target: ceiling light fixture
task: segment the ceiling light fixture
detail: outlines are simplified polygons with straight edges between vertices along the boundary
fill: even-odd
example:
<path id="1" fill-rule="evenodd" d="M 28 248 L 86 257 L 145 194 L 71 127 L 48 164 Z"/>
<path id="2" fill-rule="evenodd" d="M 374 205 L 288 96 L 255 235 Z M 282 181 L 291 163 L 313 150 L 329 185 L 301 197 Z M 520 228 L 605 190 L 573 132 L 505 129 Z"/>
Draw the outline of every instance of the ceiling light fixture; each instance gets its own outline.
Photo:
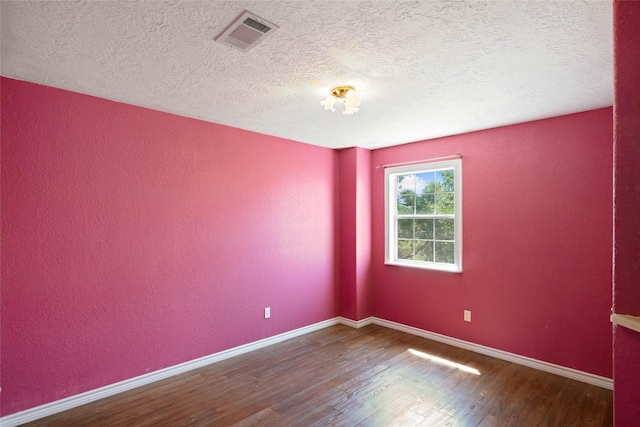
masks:
<path id="1" fill-rule="evenodd" d="M 330 94 L 325 100 L 320 102 L 321 105 L 325 107 L 325 110 L 335 111 L 334 107 L 333 107 L 337 99 L 344 99 L 345 107 L 343 114 L 351 115 L 359 111 L 358 107 L 361 102 L 361 98 L 352 86 L 339 86 L 332 89 Z"/>

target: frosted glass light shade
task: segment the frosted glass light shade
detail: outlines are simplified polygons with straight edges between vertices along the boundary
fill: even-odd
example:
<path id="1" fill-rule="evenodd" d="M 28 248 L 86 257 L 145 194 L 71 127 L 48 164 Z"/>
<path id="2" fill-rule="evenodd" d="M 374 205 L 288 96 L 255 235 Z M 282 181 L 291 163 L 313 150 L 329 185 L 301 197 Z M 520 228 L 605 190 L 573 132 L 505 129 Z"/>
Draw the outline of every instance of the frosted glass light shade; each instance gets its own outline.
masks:
<path id="1" fill-rule="evenodd" d="M 329 94 L 325 100 L 320 102 L 321 105 L 325 107 L 325 110 L 329 110 L 333 112 L 335 111 L 334 107 L 333 107 L 336 101 L 335 97 Z"/>
<path id="2" fill-rule="evenodd" d="M 345 109 L 342 114 L 350 115 L 355 113 L 359 111 L 358 107 L 361 103 L 361 97 L 354 91 L 349 91 L 347 92 L 345 100 Z"/>

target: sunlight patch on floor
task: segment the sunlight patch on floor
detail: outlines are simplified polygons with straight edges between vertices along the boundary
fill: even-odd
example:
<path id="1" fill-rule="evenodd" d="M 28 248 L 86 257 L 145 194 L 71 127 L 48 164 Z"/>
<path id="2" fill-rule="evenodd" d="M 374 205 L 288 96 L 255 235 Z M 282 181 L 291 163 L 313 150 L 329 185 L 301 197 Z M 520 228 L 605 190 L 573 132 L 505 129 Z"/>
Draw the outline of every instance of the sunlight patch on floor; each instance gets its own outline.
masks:
<path id="1" fill-rule="evenodd" d="M 456 368 L 462 371 L 471 373 L 477 375 L 481 375 L 477 369 L 466 366 L 449 360 L 435 356 L 413 349 L 407 350 L 414 355 L 436 363 L 451 367 Z"/>

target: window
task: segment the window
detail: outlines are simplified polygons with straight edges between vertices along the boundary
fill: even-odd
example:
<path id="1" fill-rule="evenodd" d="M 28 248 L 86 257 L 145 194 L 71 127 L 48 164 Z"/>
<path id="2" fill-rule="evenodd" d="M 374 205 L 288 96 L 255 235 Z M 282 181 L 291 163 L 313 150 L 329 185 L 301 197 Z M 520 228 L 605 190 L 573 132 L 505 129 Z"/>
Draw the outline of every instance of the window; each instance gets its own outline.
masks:
<path id="1" fill-rule="evenodd" d="M 385 263 L 389 264 L 457 272 L 462 272 L 462 159 L 450 161 L 391 168 L 385 169 L 386 247 Z"/>

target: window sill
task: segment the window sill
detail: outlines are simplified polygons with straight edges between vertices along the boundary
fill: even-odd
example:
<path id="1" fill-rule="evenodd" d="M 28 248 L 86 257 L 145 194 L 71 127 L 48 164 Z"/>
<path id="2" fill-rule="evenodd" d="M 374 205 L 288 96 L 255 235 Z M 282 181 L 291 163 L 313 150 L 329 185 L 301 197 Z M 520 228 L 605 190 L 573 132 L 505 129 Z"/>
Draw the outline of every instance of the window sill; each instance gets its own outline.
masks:
<path id="1" fill-rule="evenodd" d="M 462 273 L 462 269 L 458 266 L 454 265 L 422 264 L 418 264 L 409 262 L 389 261 L 385 261 L 385 265 L 414 268 L 426 270 L 439 271 L 454 273 Z"/>

